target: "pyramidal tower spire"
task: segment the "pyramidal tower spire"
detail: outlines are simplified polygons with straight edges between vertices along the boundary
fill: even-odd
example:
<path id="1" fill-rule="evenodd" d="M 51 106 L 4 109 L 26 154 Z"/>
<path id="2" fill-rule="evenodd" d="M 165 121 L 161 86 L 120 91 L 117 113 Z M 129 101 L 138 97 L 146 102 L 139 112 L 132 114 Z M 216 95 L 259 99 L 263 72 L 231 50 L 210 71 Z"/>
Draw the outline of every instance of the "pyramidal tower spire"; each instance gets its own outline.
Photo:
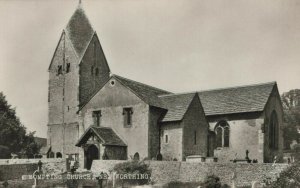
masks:
<path id="1" fill-rule="evenodd" d="M 71 41 L 78 56 L 80 58 L 83 54 L 85 49 L 92 37 L 94 33 L 94 30 L 88 18 L 85 13 L 84 9 L 83 9 L 81 0 L 79 0 L 79 3 L 75 11 L 71 17 L 67 25 L 65 30 L 67 35 Z"/>

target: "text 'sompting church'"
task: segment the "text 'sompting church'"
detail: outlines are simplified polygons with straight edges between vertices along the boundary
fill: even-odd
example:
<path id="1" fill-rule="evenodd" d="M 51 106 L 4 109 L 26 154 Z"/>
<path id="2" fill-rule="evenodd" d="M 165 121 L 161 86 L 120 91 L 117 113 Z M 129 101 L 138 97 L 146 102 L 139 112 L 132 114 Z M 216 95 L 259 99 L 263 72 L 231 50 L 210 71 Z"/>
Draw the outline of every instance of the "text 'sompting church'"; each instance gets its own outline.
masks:
<path id="1" fill-rule="evenodd" d="M 108 160 L 138 158 L 156 159 L 161 156 L 163 160 L 173 160 L 184 161 L 189 156 L 216 157 L 219 162 L 229 162 L 234 159 L 245 159 L 245 151 L 249 150 L 249 158 L 261 162 L 272 162 L 275 156 L 281 156 L 283 144 L 282 134 L 283 110 L 276 82 L 188 93 L 176 94 L 128 79 L 112 73 L 104 54 L 105 48 L 102 48 L 98 35 L 91 25 L 81 5 L 79 5 L 62 33 L 49 67 L 49 74 L 48 103 L 49 107 L 48 122 L 48 146 L 44 152 L 49 157 L 62 157 L 71 156 L 80 162 L 81 167 L 90 168 L 93 159 Z"/>

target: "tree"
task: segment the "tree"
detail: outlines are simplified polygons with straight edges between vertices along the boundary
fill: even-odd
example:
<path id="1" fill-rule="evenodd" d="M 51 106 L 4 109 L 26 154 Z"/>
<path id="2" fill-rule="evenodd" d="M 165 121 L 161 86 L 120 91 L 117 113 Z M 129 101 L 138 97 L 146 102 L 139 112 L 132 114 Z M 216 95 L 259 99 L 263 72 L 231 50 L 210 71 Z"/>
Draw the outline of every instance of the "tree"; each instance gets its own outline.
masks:
<path id="1" fill-rule="evenodd" d="M 297 129 L 300 125 L 300 89 L 296 89 L 294 90 L 290 90 L 289 92 L 283 93 L 281 97 L 284 111 L 284 121 L 285 125 L 283 130 L 284 144 L 286 149 L 290 149 L 289 147 L 293 140 L 295 140 L 299 141 L 300 136 L 297 130 Z"/>
<path id="2" fill-rule="evenodd" d="M 6 152 L 13 153 L 18 153 L 23 151 L 23 153 L 28 154 L 34 152 L 38 152 L 37 144 L 35 142 L 33 138 L 34 134 L 34 132 L 26 134 L 26 129 L 24 125 L 22 125 L 19 119 L 16 115 L 15 109 L 12 108 L 8 103 L 5 96 L 1 91 L 0 94 L 0 136 L 1 134 L 0 140 L 0 144 L 3 148 L 1 149 L 6 148 Z M 5 158 L 7 157 L 0 156 L 0 158 Z"/>

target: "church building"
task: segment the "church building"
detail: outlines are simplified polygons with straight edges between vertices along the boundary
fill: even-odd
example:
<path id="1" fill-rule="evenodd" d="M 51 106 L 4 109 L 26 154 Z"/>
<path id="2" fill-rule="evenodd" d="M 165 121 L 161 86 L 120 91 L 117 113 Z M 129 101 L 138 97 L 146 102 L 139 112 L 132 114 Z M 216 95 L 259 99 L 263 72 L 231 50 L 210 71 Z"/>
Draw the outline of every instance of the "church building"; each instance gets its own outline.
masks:
<path id="1" fill-rule="evenodd" d="M 190 156 L 215 157 L 220 162 L 229 162 L 234 159 L 245 158 L 245 151 L 248 150 L 250 159 L 256 159 L 259 163 L 266 162 L 272 162 L 275 156 L 281 157 L 283 144 L 282 134 L 283 118 L 283 110 L 276 82 L 187 93 L 174 93 L 122 77 L 111 72 L 98 36 L 88 19 L 80 3 L 61 35 L 49 67 L 48 108 L 48 125 L 47 148 L 46 152 L 48 157 L 72 157 L 79 161 L 81 167 L 89 169 L 93 160 L 125 160 L 133 158 L 150 160 L 155 159 L 184 161 Z"/>

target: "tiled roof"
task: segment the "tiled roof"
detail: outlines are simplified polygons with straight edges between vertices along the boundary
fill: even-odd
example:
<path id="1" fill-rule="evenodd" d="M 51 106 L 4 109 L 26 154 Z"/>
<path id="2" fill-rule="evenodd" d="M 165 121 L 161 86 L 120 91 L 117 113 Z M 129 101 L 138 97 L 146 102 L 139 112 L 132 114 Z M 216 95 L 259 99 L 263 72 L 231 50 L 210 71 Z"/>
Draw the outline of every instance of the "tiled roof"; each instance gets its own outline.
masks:
<path id="1" fill-rule="evenodd" d="M 94 33 L 94 31 L 84 11 L 81 6 L 80 4 L 70 19 L 66 27 L 66 32 L 73 45 L 78 57 L 82 57 L 83 54 Z"/>
<path id="2" fill-rule="evenodd" d="M 39 152 L 41 154 L 46 154 L 51 150 L 51 146 L 45 146 L 41 147 L 41 148 Z"/>
<path id="3" fill-rule="evenodd" d="M 212 115 L 216 115 L 237 113 L 252 112 L 263 111 L 266 104 L 271 93 L 273 89 L 277 82 L 270 82 L 272 83 L 267 83 L 252 85 L 236 87 L 211 90 L 198 92 L 206 116 Z M 195 95 L 195 93 L 184 93 L 182 94 L 175 94 L 163 95 L 159 96 L 165 107 L 168 111 L 164 118 L 163 118 L 162 122 L 177 121 L 182 120 L 183 117 L 190 103 Z"/>
<path id="4" fill-rule="evenodd" d="M 164 95 L 159 97 L 163 103 L 165 108 L 168 109 L 167 113 L 162 120 L 162 122 L 177 121 L 182 120 L 192 100 L 196 94 L 197 93 L 188 93 L 186 94 L 178 94 Z"/>
<path id="5" fill-rule="evenodd" d="M 277 82 L 270 82 L 272 83 L 267 83 L 252 85 L 236 87 L 219 89 L 204 91 L 199 92 L 199 96 L 205 112 L 206 116 L 213 115 L 228 114 L 237 113 L 250 112 L 263 111 L 266 104 L 271 93 L 273 89 Z"/>
<path id="6" fill-rule="evenodd" d="M 139 97 L 148 104 L 154 106 L 159 107 L 163 107 L 163 105 L 158 96 L 158 95 L 171 94 L 170 92 L 160 89 L 154 87 L 138 82 L 116 75 L 111 76 L 113 77 L 119 81 L 124 85 L 126 86 L 135 93 Z"/>
<path id="7" fill-rule="evenodd" d="M 100 127 L 90 126 L 81 137 L 77 143 L 76 146 L 80 146 L 86 142 L 88 140 L 92 133 L 94 133 L 103 143 L 101 144 L 106 145 L 123 146 L 127 146 L 118 135 L 114 132 L 112 128 L 108 127 Z"/>
<path id="8" fill-rule="evenodd" d="M 42 146 L 46 146 L 47 144 L 47 138 L 35 137 L 34 138 L 34 139 L 37 144 L 37 145 Z"/>

